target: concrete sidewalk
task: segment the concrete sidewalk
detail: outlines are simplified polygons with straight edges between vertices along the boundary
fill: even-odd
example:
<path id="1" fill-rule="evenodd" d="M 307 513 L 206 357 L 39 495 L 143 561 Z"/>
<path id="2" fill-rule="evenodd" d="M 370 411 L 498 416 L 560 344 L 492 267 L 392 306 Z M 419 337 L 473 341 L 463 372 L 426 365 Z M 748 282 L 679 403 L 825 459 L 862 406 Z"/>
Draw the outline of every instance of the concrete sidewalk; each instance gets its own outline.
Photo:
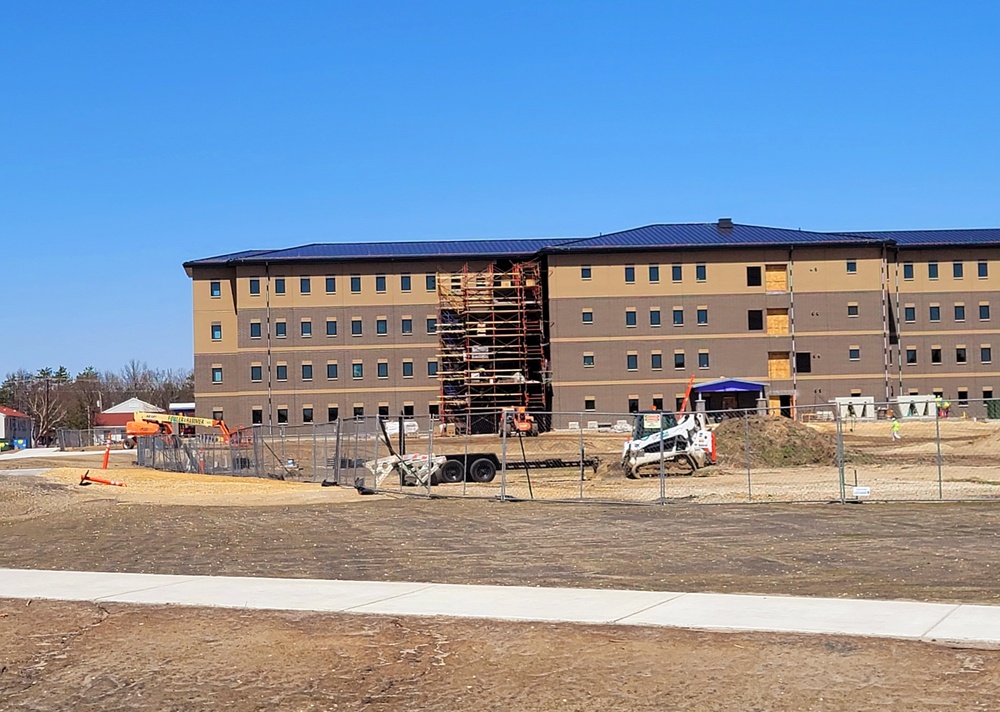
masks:
<path id="1" fill-rule="evenodd" d="M 830 634 L 1000 644 L 1000 607 L 975 605 L 748 595 L 462 585 L 419 583 L 195 576 L 0 569 L 0 598 L 62 600 L 160 605 L 165 604 L 215 607 L 395 615 L 467 617 L 499 620 L 657 626 L 727 631 L 758 631 Z"/>

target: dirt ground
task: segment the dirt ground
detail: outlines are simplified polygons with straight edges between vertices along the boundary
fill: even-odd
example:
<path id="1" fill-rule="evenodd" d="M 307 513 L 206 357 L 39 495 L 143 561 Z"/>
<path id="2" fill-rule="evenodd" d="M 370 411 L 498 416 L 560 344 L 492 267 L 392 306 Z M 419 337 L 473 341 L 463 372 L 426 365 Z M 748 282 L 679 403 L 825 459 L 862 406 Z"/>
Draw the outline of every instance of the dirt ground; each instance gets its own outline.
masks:
<path id="1" fill-rule="evenodd" d="M 87 461 L 70 459 L 44 477 L 0 477 L 0 567 L 618 588 L 1000 603 L 1000 521 L 995 503 L 631 507 L 618 505 L 566 505 L 359 495 L 352 490 L 299 483 L 178 475 L 119 467 L 109 474 L 129 487 L 79 486 Z M 0 601 L 0 708 L 24 710 L 235 709 L 688 709 L 807 710 L 1000 708 L 1000 651 L 890 640 L 409 618 L 275 613 L 49 602 Z"/>

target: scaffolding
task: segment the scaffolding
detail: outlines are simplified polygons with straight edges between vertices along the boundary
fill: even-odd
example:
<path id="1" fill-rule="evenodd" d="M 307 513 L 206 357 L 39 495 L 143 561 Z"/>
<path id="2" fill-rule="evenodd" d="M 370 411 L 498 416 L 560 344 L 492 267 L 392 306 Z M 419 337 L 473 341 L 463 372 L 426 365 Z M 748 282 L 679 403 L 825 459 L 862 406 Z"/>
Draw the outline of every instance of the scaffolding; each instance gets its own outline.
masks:
<path id="1" fill-rule="evenodd" d="M 540 264 L 536 262 L 495 263 L 484 271 L 470 271 L 467 265 L 460 273 L 438 274 L 439 314 L 438 322 L 441 419 L 463 431 L 467 426 L 473 432 L 496 432 L 498 412 L 506 407 L 524 407 L 531 411 L 548 411 L 549 380 L 546 335 Z"/>

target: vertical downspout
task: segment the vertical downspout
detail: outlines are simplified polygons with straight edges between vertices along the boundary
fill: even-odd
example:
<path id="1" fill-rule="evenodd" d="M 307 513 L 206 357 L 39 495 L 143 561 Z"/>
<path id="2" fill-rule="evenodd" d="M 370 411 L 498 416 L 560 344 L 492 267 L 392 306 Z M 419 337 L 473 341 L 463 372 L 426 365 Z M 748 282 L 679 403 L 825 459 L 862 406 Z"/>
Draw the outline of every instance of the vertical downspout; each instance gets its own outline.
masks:
<path id="1" fill-rule="evenodd" d="M 901 339 L 901 334 L 902 324 L 900 310 L 899 266 L 898 257 L 898 249 L 894 254 L 895 307 L 895 314 L 897 334 L 896 354 L 897 366 L 898 390 L 897 395 L 903 395 L 903 379 Z"/>
<path id="2" fill-rule="evenodd" d="M 792 388 L 793 392 L 791 408 L 792 420 L 797 419 L 797 408 L 798 404 L 797 381 L 796 348 L 795 329 L 794 306 L 794 264 L 793 247 L 790 246 L 788 251 L 789 271 L 789 319 L 791 339 L 791 364 Z"/>
<path id="3" fill-rule="evenodd" d="M 884 402 L 888 403 L 890 399 L 889 372 L 890 345 L 889 341 L 888 267 L 886 246 L 883 242 L 881 247 L 880 260 L 880 268 L 882 311 L 883 355 Z"/>
<path id="4" fill-rule="evenodd" d="M 272 387 L 271 348 L 270 309 L 270 281 L 269 264 L 265 261 L 265 281 L 266 329 L 266 359 L 267 381 L 267 422 L 269 435 L 271 434 L 272 426 Z"/>

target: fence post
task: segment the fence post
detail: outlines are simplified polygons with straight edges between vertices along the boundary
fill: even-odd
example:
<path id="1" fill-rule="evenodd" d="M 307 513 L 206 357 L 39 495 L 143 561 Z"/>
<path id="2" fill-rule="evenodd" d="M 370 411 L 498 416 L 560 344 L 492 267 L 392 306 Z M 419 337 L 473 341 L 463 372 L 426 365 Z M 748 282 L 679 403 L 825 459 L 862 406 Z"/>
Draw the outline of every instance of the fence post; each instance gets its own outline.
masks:
<path id="1" fill-rule="evenodd" d="M 500 500 L 505 502 L 506 496 L 507 455 L 507 431 L 506 427 L 501 427 L 502 440 L 501 455 L 501 487 Z"/>
<path id="2" fill-rule="evenodd" d="M 335 422 L 336 433 L 334 447 L 335 445 L 335 471 L 335 481 L 340 485 L 344 484 L 341 479 L 342 453 L 342 429 L 341 425 L 342 421 L 338 418 Z"/>
<path id="3" fill-rule="evenodd" d="M 846 502 L 845 464 L 843 431 L 843 422 L 839 414 L 839 408 L 835 409 L 836 421 L 836 433 L 837 437 L 836 444 L 836 454 L 838 470 L 840 498 L 842 504 Z"/>
<path id="4" fill-rule="evenodd" d="M 663 505 L 666 501 L 666 494 L 665 485 L 666 479 L 664 455 L 664 416 L 662 411 L 659 416 L 659 483 L 660 487 L 659 504 Z"/>
<path id="5" fill-rule="evenodd" d="M 745 413 L 743 417 L 745 426 L 745 449 L 747 473 L 748 502 L 752 502 L 751 457 L 750 430 L 749 415 Z"/>
<path id="6" fill-rule="evenodd" d="M 466 419 L 466 427 L 463 435 L 464 445 L 464 450 L 463 471 L 467 474 L 463 477 L 462 484 L 462 494 L 464 497 L 467 493 L 469 456 L 469 440 L 471 432 L 471 414 L 467 412 Z"/>
<path id="7" fill-rule="evenodd" d="M 942 462 L 941 439 L 940 426 L 941 412 L 936 403 L 935 404 L 936 448 L 936 455 L 938 478 L 939 500 L 943 499 L 943 481 Z"/>
<path id="8" fill-rule="evenodd" d="M 434 430 L 433 423 L 428 419 L 428 448 L 427 452 L 428 456 L 428 474 L 426 487 L 427 489 L 427 496 L 430 497 L 431 493 L 432 480 L 435 475 L 431 473 L 434 454 L 433 446 L 434 444 Z M 401 417 L 400 422 L 400 427 L 402 433 L 405 428 L 405 422 Z"/>
<path id="9" fill-rule="evenodd" d="M 581 426 L 579 429 L 579 446 L 580 468 L 580 492 L 579 497 L 582 501 L 584 498 L 584 492 L 585 470 L 584 460 L 586 459 L 585 452 L 584 432 Z M 579 421 L 582 427 L 583 420 L 583 413 L 580 413 L 579 417 Z"/>

